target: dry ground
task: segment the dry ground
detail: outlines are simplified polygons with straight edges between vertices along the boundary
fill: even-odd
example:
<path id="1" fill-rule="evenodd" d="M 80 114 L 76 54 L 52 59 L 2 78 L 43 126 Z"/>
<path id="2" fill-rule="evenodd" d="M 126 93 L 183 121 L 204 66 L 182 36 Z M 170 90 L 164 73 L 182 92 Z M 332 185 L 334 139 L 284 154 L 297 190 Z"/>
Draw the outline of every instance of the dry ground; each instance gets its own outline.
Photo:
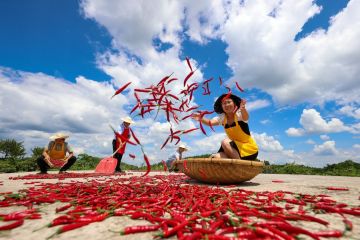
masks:
<path id="1" fill-rule="evenodd" d="M 250 181 L 236 186 L 245 190 L 258 191 L 273 191 L 282 190 L 305 194 L 326 194 L 336 201 L 359 207 L 360 205 L 360 177 L 317 176 L 307 175 L 285 175 L 261 174 Z M 101 240 L 106 239 L 153 239 L 152 233 L 146 233 L 121 236 L 117 233 L 111 231 L 121 231 L 125 226 L 147 224 L 147 222 L 142 220 L 133 220 L 128 217 L 111 217 L 102 222 L 93 223 L 79 229 L 64 233 L 51 239 L 97 239 Z M 36 220 L 26 220 L 23 226 L 10 231 L 6 231 L 0 232 L 0 239 L 12 239 L 16 240 L 29 239 L 34 239 L 38 240 L 45 239 L 56 231 L 54 228 L 43 228 L 56 217 L 55 208 L 64 204 L 60 203 L 40 206 L 42 214 L 42 219 Z M 7 191 L 17 192 L 18 190 L 30 187 L 24 184 L 26 182 L 36 181 L 54 183 L 58 182 L 58 179 L 30 180 L 9 180 L 9 177 L 27 175 L 31 173 L 15 173 L 11 174 L 0 174 L 0 192 L 9 192 Z M 360 239 L 360 217 L 349 216 L 349 219 L 353 222 L 354 228 L 351 234 L 341 239 Z M 344 227 L 340 217 L 333 214 L 326 214 L 326 220 L 330 222 L 333 229 L 343 229 Z M 328 186 L 335 187 L 344 187 L 349 188 L 349 191 L 342 191 L 326 190 Z M 10 208 L 0 208 L 0 213 L 6 213 L 14 209 L 24 209 L 19 207 L 12 207 Z M 68 181 L 72 180 L 81 181 L 80 178 L 61 180 L 62 181 Z M 283 180 L 285 183 L 276 183 L 272 180 Z M 155 172 L 149 174 L 165 174 L 163 173 Z M 192 184 L 199 184 L 196 181 Z M 33 230 L 40 229 L 36 231 Z"/>

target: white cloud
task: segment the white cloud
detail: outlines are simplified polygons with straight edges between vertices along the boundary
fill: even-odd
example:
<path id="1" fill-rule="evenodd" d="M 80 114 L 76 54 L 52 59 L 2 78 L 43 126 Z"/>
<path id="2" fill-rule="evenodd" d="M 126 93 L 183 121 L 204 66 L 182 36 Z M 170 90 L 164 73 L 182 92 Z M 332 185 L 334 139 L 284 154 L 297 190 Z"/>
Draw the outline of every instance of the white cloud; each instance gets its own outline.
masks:
<path id="1" fill-rule="evenodd" d="M 359 129 L 358 125 L 349 126 L 345 126 L 343 122 L 337 118 L 333 118 L 329 121 L 327 121 L 321 117 L 320 113 L 314 109 L 304 109 L 300 119 L 300 123 L 303 128 L 294 128 L 292 127 L 286 130 L 287 136 L 302 136 L 307 134 L 322 133 L 329 133 L 344 132 L 344 131 L 353 133 L 357 133 Z"/>
<path id="2" fill-rule="evenodd" d="M 286 130 L 286 134 L 289 136 L 297 137 L 299 136 L 303 136 L 305 132 L 303 129 L 299 128 L 294 128 L 292 127 Z"/>
<path id="3" fill-rule="evenodd" d="M 330 139 L 331 138 L 327 135 L 320 135 L 320 139 L 326 141 Z"/>
<path id="4" fill-rule="evenodd" d="M 80 148 L 88 148 L 89 152 L 104 153 L 104 149 L 98 146 L 99 142 L 109 141 L 112 137 L 111 131 L 107 124 L 119 122 L 120 117 L 126 114 L 122 107 L 128 102 L 126 98 L 121 95 L 111 100 L 110 97 L 114 91 L 113 87 L 109 83 L 101 82 L 97 82 L 80 77 L 77 78 L 75 83 L 72 83 L 40 73 L 31 73 L 2 68 L 0 68 L 0 108 L 2 113 L 0 117 L 0 133 L 2 137 L 14 138 L 21 140 L 26 139 L 25 143 L 28 148 L 45 145 L 49 136 L 53 133 L 59 131 L 71 132 L 71 136 L 69 140 Z"/>
<path id="5" fill-rule="evenodd" d="M 288 149 L 284 149 L 284 148 L 281 143 L 272 136 L 270 136 L 265 133 L 257 134 L 259 133 L 253 133 L 252 135 L 257 143 L 257 144 L 259 148 L 259 154 L 258 158 L 262 160 L 265 160 L 270 161 L 271 164 L 282 164 L 290 162 L 298 161 L 299 157 L 295 154 L 294 150 Z"/>
<path id="6" fill-rule="evenodd" d="M 348 105 L 347 106 L 343 106 L 343 107 L 339 109 L 339 112 L 348 116 L 352 117 L 356 119 L 360 119 L 360 108 Z"/>
<path id="7" fill-rule="evenodd" d="M 250 112 L 251 111 L 259 109 L 264 108 L 271 105 L 271 103 L 267 100 L 256 100 L 254 101 L 248 102 L 247 104 L 247 108 Z"/>
<path id="8" fill-rule="evenodd" d="M 261 120 L 260 123 L 264 125 L 266 125 L 270 123 L 271 121 L 268 119 L 263 119 L 265 120 Z"/>
<path id="9" fill-rule="evenodd" d="M 360 144 L 354 144 L 353 147 L 355 149 L 360 149 Z"/>
<path id="10" fill-rule="evenodd" d="M 313 151 L 315 154 L 320 155 L 334 155 L 338 154 L 338 151 L 335 146 L 335 141 L 327 141 L 320 145 L 315 145 Z"/>
<path id="11" fill-rule="evenodd" d="M 358 78 L 360 71 L 360 50 L 358 46 L 358 40 L 360 36 L 360 16 L 356 13 L 360 12 L 360 1 L 351 0 L 345 9 L 333 17 L 328 30 L 319 29 L 296 42 L 295 37 L 310 18 L 319 13 L 321 9 L 311 0 L 301 1 L 292 0 L 282 1 L 246 1 L 239 5 L 235 1 L 229 11 L 229 16 L 225 24 L 223 40 L 228 44 L 227 52 L 229 56 L 228 64 L 234 72 L 233 79 L 240 80 L 245 88 L 254 87 L 259 88 L 271 94 L 275 101 L 282 104 L 292 104 L 306 101 L 312 103 L 321 103 L 334 100 L 341 102 L 359 102 L 360 85 L 358 83 Z"/>
<path id="12" fill-rule="evenodd" d="M 221 133 L 214 133 L 210 135 L 207 137 L 205 136 L 200 139 L 199 138 L 196 140 L 192 142 L 194 155 L 205 154 L 209 154 L 214 153 L 218 151 L 221 145 L 221 141 L 226 138 L 226 134 L 223 132 Z"/>
<path id="13" fill-rule="evenodd" d="M 315 143 L 316 142 L 311 139 L 308 139 L 306 142 L 307 144 L 314 145 Z"/>

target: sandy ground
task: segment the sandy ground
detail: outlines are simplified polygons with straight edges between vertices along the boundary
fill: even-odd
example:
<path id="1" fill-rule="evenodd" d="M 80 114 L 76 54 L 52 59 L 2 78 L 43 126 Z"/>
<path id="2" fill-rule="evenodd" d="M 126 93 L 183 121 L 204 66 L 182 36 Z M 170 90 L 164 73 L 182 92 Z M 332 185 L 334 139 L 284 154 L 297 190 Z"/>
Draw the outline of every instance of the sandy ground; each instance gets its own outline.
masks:
<path id="1" fill-rule="evenodd" d="M 339 202 L 346 203 L 352 206 L 360 207 L 360 177 L 317 176 L 307 175 L 285 175 L 261 174 L 251 180 L 237 186 L 245 190 L 258 191 L 273 191 L 282 190 L 305 194 L 325 194 L 331 196 L 331 198 Z M 113 230 L 118 232 L 127 226 L 147 224 L 147 222 L 142 220 L 133 220 L 128 217 L 111 217 L 102 222 L 93 223 L 85 227 L 58 235 L 51 239 L 145 239 L 153 239 L 152 233 L 145 233 L 122 236 L 118 233 L 112 232 Z M 12 239 L 16 240 L 27 239 L 36 239 L 38 240 L 45 239 L 56 231 L 56 229 L 44 227 L 56 217 L 55 208 L 64 204 L 60 203 L 41 206 L 42 219 L 36 220 L 26 220 L 23 226 L 9 231 L 4 231 L 0 232 L 0 239 Z M 17 173 L 13 174 L 0 174 L 0 192 L 9 192 L 7 191 L 17 192 L 18 190 L 30 187 L 24 184 L 25 182 L 36 181 L 55 183 L 59 181 L 58 179 L 34 180 L 9 180 L 10 177 L 26 175 L 34 173 Z M 354 228 L 351 235 L 348 234 L 341 239 L 360 239 L 360 217 L 356 217 L 348 215 L 348 217 L 353 223 Z M 326 219 L 334 228 L 343 229 L 344 225 L 338 215 L 326 214 Z M 349 188 L 349 191 L 342 191 L 326 190 L 328 186 L 335 187 L 344 187 Z M 6 213 L 15 209 L 24 209 L 19 207 L 0 208 L 0 213 Z M 70 181 L 72 180 L 81 181 L 81 179 L 77 178 L 75 179 L 67 179 L 64 181 Z M 281 180 L 285 183 L 274 183 L 273 180 Z M 158 172 L 149 174 L 160 174 Z M 40 229 L 36 231 L 33 230 Z"/>

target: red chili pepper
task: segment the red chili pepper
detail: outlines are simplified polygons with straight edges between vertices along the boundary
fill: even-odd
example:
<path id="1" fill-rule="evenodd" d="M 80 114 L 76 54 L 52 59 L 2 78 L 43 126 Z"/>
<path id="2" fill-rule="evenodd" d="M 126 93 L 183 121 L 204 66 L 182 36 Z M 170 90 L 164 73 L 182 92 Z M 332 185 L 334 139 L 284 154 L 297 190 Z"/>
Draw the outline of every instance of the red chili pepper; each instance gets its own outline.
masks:
<path id="1" fill-rule="evenodd" d="M 203 91 L 202 95 L 210 95 L 211 93 L 207 84 L 206 83 L 206 88 L 205 86 L 201 87 L 204 89 L 204 93 Z"/>
<path id="2" fill-rule="evenodd" d="M 126 227 L 122 232 L 121 230 L 121 235 L 131 234 L 135 233 L 144 232 L 155 231 L 159 229 L 160 227 L 160 225 L 145 225 L 143 226 L 132 226 Z"/>
<path id="3" fill-rule="evenodd" d="M 186 60 L 189 67 L 191 71 L 193 71 L 190 61 L 188 57 L 186 57 Z"/>
<path id="4" fill-rule="evenodd" d="M 91 222 L 75 222 L 77 223 L 73 223 L 66 225 L 63 226 L 59 229 L 58 229 L 57 233 L 59 234 L 65 232 L 75 229 L 82 227 L 89 224 Z"/>
<path id="5" fill-rule="evenodd" d="M 56 209 L 56 213 L 63 211 L 73 206 L 71 205 L 73 204 L 68 204 L 61 207 L 57 208 Z"/>
<path id="6" fill-rule="evenodd" d="M 298 227 L 293 226 L 289 224 L 283 223 L 279 223 L 276 225 L 278 229 L 281 229 L 289 233 L 300 234 L 304 234 L 309 236 L 317 240 L 320 240 L 320 238 L 313 233 L 312 233 L 305 229 Z"/>
<path id="7" fill-rule="evenodd" d="M 240 87 L 238 83 L 236 81 L 236 85 L 238 89 L 242 92 L 244 92 L 244 90 Z"/>
<path id="8" fill-rule="evenodd" d="M 151 166 L 148 158 L 146 154 L 144 154 L 144 159 L 147 166 L 147 170 L 143 176 L 142 174 L 142 177 L 147 176 L 151 169 Z"/>
<path id="9" fill-rule="evenodd" d="M 344 191 L 349 191 L 349 189 L 348 188 L 338 187 L 327 187 L 327 190 L 331 190 Z"/>
<path id="10" fill-rule="evenodd" d="M 133 130 L 130 128 L 130 131 L 132 136 L 136 142 L 137 144 L 141 145 L 140 141 L 139 140 L 136 136 Z"/>
<path id="11" fill-rule="evenodd" d="M 168 76 L 166 76 L 162 79 L 161 79 L 157 85 L 159 86 L 164 84 L 166 81 L 172 74 Z"/>
<path id="12" fill-rule="evenodd" d="M 134 89 L 134 91 L 138 92 L 149 93 L 152 91 L 148 89 Z"/>
<path id="13" fill-rule="evenodd" d="M 284 181 L 282 180 L 272 180 L 272 182 L 277 183 L 284 183 Z"/>
<path id="14" fill-rule="evenodd" d="M 53 220 L 52 221 L 48 226 L 49 227 L 51 227 L 59 225 L 73 223 L 74 219 L 74 218 L 67 215 L 63 215 L 63 216 L 58 217 Z"/>
<path id="15" fill-rule="evenodd" d="M 168 142 L 170 138 L 170 135 L 166 140 L 161 147 L 162 150 L 166 145 Z"/>
<path id="16" fill-rule="evenodd" d="M 318 237 L 342 237 L 343 235 L 343 233 L 341 231 L 337 230 L 334 230 L 330 231 L 323 231 L 315 232 L 314 235 Z"/>
<path id="17" fill-rule="evenodd" d="M 221 100 L 224 101 L 230 97 L 232 93 L 230 89 L 227 87 L 228 88 L 228 92 L 226 96 Z"/>
<path id="18" fill-rule="evenodd" d="M 185 77 L 184 82 L 184 86 L 186 86 L 186 83 L 194 73 L 194 71 L 192 71 Z"/>
<path id="19" fill-rule="evenodd" d="M 196 109 L 200 107 L 199 106 L 196 106 L 192 107 L 186 110 L 186 112 L 188 112 Z"/>
<path id="20" fill-rule="evenodd" d="M 353 227 L 353 226 L 352 222 L 347 219 L 343 219 L 343 221 L 345 225 L 345 229 L 348 231 L 352 231 Z"/>
<path id="21" fill-rule="evenodd" d="M 24 219 L 20 219 L 18 220 L 17 220 L 12 223 L 6 225 L 0 226 L 0 231 L 9 230 L 13 229 L 20 226 L 24 223 Z"/>
<path id="22" fill-rule="evenodd" d="M 181 223 L 177 225 L 171 229 L 165 232 L 164 231 L 163 237 L 165 237 L 166 238 L 171 236 L 175 234 L 179 231 L 183 229 L 186 225 L 188 225 L 189 222 L 186 220 Z"/>
<path id="23" fill-rule="evenodd" d="M 168 80 L 166 84 L 168 84 L 174 81 L 178 80 L 178 78 L 172 78 Z"/>
<path id="24" fill-rule="evenodd" d="M 184 130 L 182 133 L 182 134 L 186 134 L 191 132 L 194 131 L 198 130 L 200 128 L 191 128 L 193 129 Z M 191 116 L 191 115 L 190 114 L 190 116 Z"/>
<path id="25" fill-rule="evenodd" d="M 130 82 L 128 82 L 128 83 L 124 85 L 117 90 L 116 91 L 112 97 L 110 98 L 112 98 L 117 95 L 121 93 L 123 91 L 132 83 Z"/>

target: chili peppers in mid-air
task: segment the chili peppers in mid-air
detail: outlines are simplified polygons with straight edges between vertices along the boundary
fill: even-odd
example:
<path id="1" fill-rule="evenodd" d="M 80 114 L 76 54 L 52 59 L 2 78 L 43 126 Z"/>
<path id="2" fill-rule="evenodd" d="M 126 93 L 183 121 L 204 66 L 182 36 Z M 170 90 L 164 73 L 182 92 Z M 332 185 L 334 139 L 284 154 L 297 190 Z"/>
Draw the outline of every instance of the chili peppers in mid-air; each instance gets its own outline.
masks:
<path id="1" fill-rule="evenodd" d="M 131 83 L 132 82 L 128 82 L 128 83 L 124 85 L 117 90 L 115 92 L 112 96 L 111 98 L 112 98 L 117 95 L 124 91 Z"/>

